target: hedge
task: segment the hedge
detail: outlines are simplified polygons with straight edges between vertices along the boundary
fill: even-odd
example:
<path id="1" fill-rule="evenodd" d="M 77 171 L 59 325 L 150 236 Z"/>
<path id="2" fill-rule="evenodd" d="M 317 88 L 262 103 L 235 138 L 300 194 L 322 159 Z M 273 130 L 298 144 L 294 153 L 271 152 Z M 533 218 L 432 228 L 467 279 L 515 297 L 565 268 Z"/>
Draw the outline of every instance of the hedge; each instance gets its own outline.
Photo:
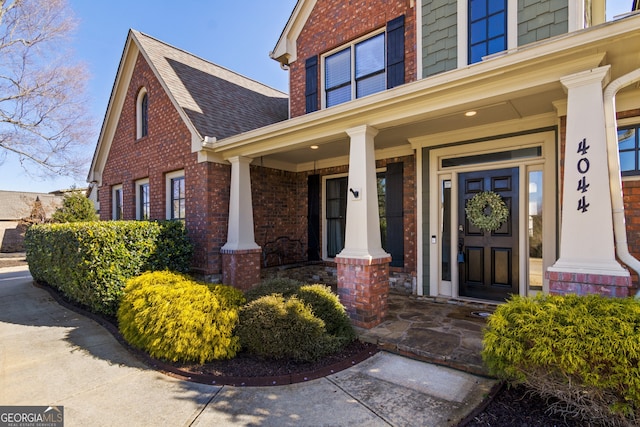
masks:
<path id="1" fill-rule="evenodd" d="M 192 247 L 186 235 L 186 231 L 182 222 L 111 221 L 35 225 L 26 230 L 25 241 L 27 261 L 34 280 L 46 283 L 62 292 L 67 298 L 86 307 L 94 312 L 114 317 L 126 280 L 150 269 L 184 271 L 188 270 L 192 252 Z"/>
<path id="2" fill-rule="evenodd" d="M 491 373 L 513 384 L 523 384 L 540 395 L 557 399 L 549 410 L 557 413 L 579 417 L 590 423 L 609 425 L 637 425 L 640 420 L 640 301 L 629 298 L 606 298 L 598 295 L 578 296 L 515 297 L 499 307 L 489 319 L 484 335 L 482 356 Z"/>

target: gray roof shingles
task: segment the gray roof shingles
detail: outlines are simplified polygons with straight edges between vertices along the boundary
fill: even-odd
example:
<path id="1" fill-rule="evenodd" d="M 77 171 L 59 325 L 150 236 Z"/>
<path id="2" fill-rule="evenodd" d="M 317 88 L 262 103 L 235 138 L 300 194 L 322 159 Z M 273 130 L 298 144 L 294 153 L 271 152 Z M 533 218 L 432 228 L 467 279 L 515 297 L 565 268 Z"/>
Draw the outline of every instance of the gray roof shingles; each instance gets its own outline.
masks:
<path id="1" fill-rule="evenodd" d="M 288 98 L 286 94 L 162 42 L 135 30 L 131 30 L 138 43 L 177 102 L 202 138 L 206 136 L 215 137 L 219 140 L 288 119 Z"/>

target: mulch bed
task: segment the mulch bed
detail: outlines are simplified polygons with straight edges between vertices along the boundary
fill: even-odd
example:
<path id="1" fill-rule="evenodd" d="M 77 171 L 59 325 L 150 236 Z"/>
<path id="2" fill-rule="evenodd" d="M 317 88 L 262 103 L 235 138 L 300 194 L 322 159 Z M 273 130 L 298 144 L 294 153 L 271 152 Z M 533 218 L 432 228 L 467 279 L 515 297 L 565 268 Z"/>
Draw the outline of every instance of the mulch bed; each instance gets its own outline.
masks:
<path id="1" fill-rule="evenodd" d="M 324 377 L 348 368 L 374 355 L 378 350 L 377 346 L 357 340 L 340 352 L 313 363 L 299 363 L 291 361 L 276 361 L 263 359 L 241 352 L 234 359 L 218 361 L 201 365 L 164 362 L 150 357 L 144 352 L 130 346 L 119 333 L 115 319 L 97 315 L 70 302 L 54 289 L 47 285 L 33 282 L 39 287 L 48 291 L 59 304 L 94 320 L 105 328 L 126 348 L 149 367 L 181 379 L 206 384 L 240 386 L 271 386 L 291 384 Z M 530 393 L 523 387 L 508 387 L 504 385 L 498 385 L 482 404 L 461 422 L 457 427 L 545 427 L 549 426 L 566 427 L 585 426 L 584 422 L 546 413 L 547 404 L 544 399 Z"/>

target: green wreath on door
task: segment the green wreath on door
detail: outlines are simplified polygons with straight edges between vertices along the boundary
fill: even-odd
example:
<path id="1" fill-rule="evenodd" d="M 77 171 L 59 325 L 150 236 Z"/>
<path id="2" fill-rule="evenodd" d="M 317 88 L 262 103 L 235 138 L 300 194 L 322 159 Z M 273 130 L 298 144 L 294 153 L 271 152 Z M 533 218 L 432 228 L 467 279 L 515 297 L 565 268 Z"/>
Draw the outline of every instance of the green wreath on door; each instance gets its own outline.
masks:
<path id="1" fill-rule="evenodd" d="M 485 231 L 494 231 L 498 229 L 505 223 L 509 216 L 509 209 L 500 195 L 492 191 L 485 191 L 478 193 L 468 200 L 465 208 L 465 212 L 468 220 L 476 227 Z"/>

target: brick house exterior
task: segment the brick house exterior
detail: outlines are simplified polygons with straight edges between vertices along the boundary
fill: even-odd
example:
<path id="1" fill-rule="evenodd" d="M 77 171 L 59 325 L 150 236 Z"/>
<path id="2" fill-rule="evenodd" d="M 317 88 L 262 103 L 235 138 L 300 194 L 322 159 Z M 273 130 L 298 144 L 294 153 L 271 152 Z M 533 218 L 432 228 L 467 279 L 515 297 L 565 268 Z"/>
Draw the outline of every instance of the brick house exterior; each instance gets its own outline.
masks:
<path id="1" fill-rule="evenodd" d="M 328 263 L 337 269 L 339 294 L 355 324 L 369 328 L 384 319 L 389 288 L 437 298 L 502 301 L 514 294 L 597 292 L 610 295 L 632 295 L 637 286 L 640 222 L 635 204 L 640 199 L 640 140 L 640 93 L 633 73 L 640 69 L 640 16 L 633 14 L 605 23 L 604 1 L 561 0 L 524 3 L 514 9 L 509 1 L 489 13 L 464 0 L 373 1 L 300 0 L 270 55 L 290 73 L 289 112 L 284 95 L 234 75 L 259 96 L 261 109 L 244 100 L 226 115 L 216 115 L 214 105 L 233 105 L 236 98 L 216 89 L 203 96 L 198 90 L 220 82 L 194 72 L 201 60 L 134 31 L 130 34 L 88 180 L 99 184 L 102 219 L 114 218 L 114 193 L 124 200 L 124 218 L 136 218 L 136 183 L 148 179 L 149 190 L 160 189 L 150 206 L 151 218 L 167 217 L 167 178 L 183 170 L 187 228 L 197 244 L 194 272 L 244 288 L 254 285 L 262 267 L 311 261 Z M 482 229 L 464 207 L 488 190 L 498 194 L 509 211 L 507 219 L 491 230 Z M 148 92 L 148 136 L 136 138 L 140 126 L 136 108 L 142 86 Z M 620 157 L 606 150 L 616 150 L 620 138 Z"/>

